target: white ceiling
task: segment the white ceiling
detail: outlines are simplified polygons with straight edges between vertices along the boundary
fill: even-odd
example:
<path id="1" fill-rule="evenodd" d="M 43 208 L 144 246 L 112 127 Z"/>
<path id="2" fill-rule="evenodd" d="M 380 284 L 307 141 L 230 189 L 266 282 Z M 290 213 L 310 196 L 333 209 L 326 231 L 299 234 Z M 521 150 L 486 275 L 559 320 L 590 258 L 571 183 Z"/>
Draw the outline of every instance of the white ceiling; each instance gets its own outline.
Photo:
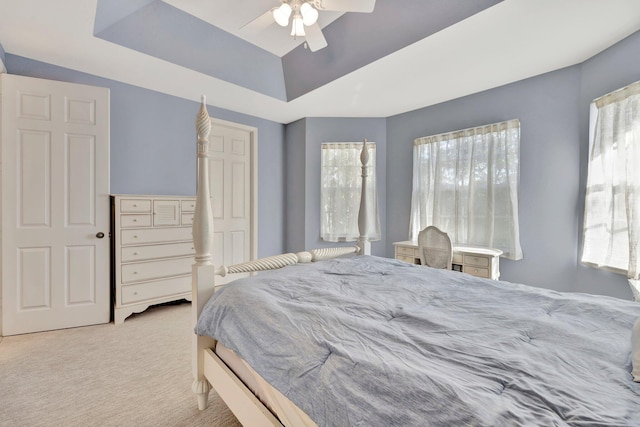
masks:
<path id="1" fill-rule="evenodd" d="M 293 100 L 285 102 L 92 36 L 97 0 L 22 0 L 18 1 L 0 0 L 0 42 L 7 53 L 32 59 L 196 101 L 205 93 L 210 105 L 284 123 L 304 117 L 386 117 L 467 95 L 582 62 L 640 29 L 640 0 L 507 0 Z M 184 10 L 281 56 L 296 45 L 281 31 L 271 36 L 262 33 L 253 41 L 238 29 L 269 8 L 276 0 L 164 0 L 169 4 Z M 322 17 L 328 21 L 339 15 Z M 274 25 L 272 30 L 284 30 Z M 215 9 L 205 9 L 213 4 Z"/>

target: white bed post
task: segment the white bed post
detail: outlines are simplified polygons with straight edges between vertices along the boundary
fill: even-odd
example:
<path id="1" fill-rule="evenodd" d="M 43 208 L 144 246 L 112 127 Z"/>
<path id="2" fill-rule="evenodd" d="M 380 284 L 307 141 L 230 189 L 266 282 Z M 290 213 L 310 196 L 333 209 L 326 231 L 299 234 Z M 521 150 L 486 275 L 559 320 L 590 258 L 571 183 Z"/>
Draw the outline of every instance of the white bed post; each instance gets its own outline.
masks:
<path id="1" fill-rule="evenodd" d="M 213 217 L 210 197 L 209 182 L 209 143 L 208 139 L 211 128 L 211 123 L 206 107 L 206 98 L 203 94 L 198 115 L 196 119 L 197 141 L 197 176 L 196 205 L 192 229 L 195 254 L 195 262 L 192 268 L 192 325 L 195 325 L 204 306 L 215 290 L 215 270 L 212 262 L 213 240 Z M 199 336 L 194 334 L 192 342 L 193 371 L 194 381 L 192 389 L 197 396 L 199 409 L 203 411 L 207 407 L 208 396 L 211 386 L 204 376 L 204 349 L 213 347 L 213 341 L 210 337 Z"/>
<path id="2" fill-rule="evenodd" d="M 359 249 L 359 255 L 371 255 L 371 243 L 369 239 L 372 234 L 373 213 L 369 211 L 370 204 L 368 198 L 368 179 L 367 164 L 369 160 L 369 157 L 366 138 L 364 139 L 360 157 L 362 168 L 361 198 L 358 217 L 358 223 L 360 236 L 357 245 Z"/>

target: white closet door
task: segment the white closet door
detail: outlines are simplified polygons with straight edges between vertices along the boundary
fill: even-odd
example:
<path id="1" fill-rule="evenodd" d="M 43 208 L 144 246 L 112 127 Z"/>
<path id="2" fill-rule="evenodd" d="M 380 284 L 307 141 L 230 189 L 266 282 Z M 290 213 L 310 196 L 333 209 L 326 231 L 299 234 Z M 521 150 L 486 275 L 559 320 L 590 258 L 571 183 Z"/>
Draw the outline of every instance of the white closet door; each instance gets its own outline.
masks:
<path id="1" fill-rule="evenodd" d="M 1 78 L 2 100 L 2 335 L 25 333 L 110 322 L 109 247 L 109 89 L 3 74 Z"/>
<path id="2" fill-rule="evenodd" d="M 210 136 L 210 185 L 212 197 L 212 206 L 214 221 L 214 265 L 230 265 L 244 262 L 256 257 L 255 228 L 254 222 L 256 205 L 254 180 L 256 172 L 252 154 L 254 149 L 256 130 L 228 122 L 212 119 L 212 128 Z M 234 275 L 218 281 L 220 283 L 236 279 L 240 276 Z"/>

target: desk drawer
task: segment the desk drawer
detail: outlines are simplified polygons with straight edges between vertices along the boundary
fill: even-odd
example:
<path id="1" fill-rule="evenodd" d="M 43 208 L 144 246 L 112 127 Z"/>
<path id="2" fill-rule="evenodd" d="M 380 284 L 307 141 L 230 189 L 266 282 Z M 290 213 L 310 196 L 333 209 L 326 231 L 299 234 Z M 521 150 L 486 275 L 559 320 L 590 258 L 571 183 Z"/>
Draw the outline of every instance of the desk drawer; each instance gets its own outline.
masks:
<path id="1" fill-rule="evenodd" d="M 464 261 L 462 262 L 466 265 L 469 265 L 481 267 L 486 267 L 488 268 L 490 264 L 490 261 L 488 257 L 469 255 L 464 253 L 463 257 Z"/>
<path id="2" fill-rule="evenodd" d="M 163 260 L 122 265 L 121 269 L 122 283 L 129 283 L 160 278 L 189 274 L 191 271 L 194 261 L 192 257 L 184 257 L 186 258 L 167 259 Z"/>
<path id="3" fill-rule="evenodd" d="M 490 278 L 489 272 L 489 268 L 481 268 L 467 265 L 463 265 L 463 272 L 474 276 L 485 278 Z"/>
<path id="4" fill-rule="evenodd" d="M 412 256 L 398 255 L 396 257 L 397 261 L 398 260 L 409 263 L 413 264 L 418 263 L 416 260 L 416 258 Z"/>
<path id="5" fill-rule="evenodd" d="M 399 255 L 414 257 L 418 256 L 418 249 L 402 246 L 397 246 L 396 249 L 396 253 Z"/>

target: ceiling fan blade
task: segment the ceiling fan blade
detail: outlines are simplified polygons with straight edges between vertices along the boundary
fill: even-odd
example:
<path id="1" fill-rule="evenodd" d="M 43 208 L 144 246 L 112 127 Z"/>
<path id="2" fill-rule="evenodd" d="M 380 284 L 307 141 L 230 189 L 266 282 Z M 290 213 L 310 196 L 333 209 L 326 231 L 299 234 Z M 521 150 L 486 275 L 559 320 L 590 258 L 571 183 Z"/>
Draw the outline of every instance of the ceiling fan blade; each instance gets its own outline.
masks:
<path id="1" fill-rule="evenodd" d="M 316 23 L 312 25 L 305 27 L 305 33 L 306 41 L 310 50 L 313 52 L 317 51 L 327 46 L 327 42 L 325 38 L 319 25 Z"/>
<path id="2" fill-rule="evenodd" d="M 320 0 L 315 4 L 318 4 L 318 9 L 331 11 L 354 12 L 371 13 L 374 9 L 376 0 Z"/>
<path id="3" fill-rule="evenodd" d="M 250 35 L 257 34 L 264 30 L 268 27 L 275 22 L 273 17 L 272 10 L 268 10 L 268 11 L 241 27 L 240 30 L 243 34 Z"/>

